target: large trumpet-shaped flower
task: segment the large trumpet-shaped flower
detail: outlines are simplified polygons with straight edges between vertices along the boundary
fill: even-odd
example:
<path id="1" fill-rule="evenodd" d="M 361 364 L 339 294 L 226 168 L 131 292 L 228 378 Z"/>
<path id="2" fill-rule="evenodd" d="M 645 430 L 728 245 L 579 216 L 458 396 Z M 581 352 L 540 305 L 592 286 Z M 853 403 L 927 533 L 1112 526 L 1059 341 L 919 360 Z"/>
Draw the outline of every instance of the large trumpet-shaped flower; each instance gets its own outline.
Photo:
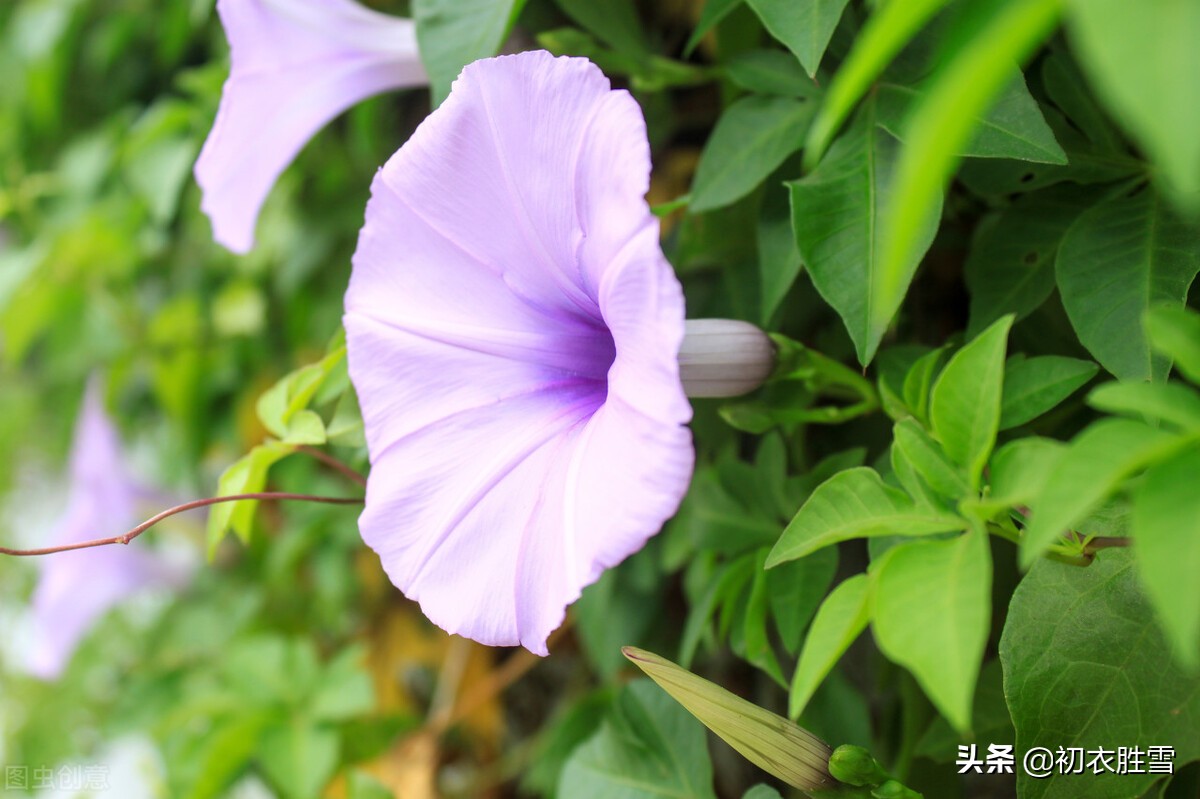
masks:
<path id="1" fill-rule="evenodd" d="M 637 103 L 586 60 L 531 52 L 476 62 L 465 68 L 448 97 L 376 176 L 353 266 L 345 313 L 350 371 L 362 408 L 372 468 L 360 530 L 391 578 L 440 627 L 488 644 L 522 645 L 539 654 L 582 588 L 643 545 L 678 508 L 693 469 L 689 408 L 676 358 L 685 332 L 682 289 L 660 249 L 658 225 L 645 200 L 651 163 L 643 118 Z"/>
<path id="2" fill-rule="evenodd" d="M 384 91 L 428 83 L 419 57 L 413 21 L 372 11 L 350 0 L 219 0 L 217 7 L 231 47 L 231 69 L 223 91 L 216 120 L 194 169 L 203 193 L 202 208 L 211 219 L 216 240 L 234 252 L 247 252 L 253 245 L 257 215 L 276 179 L 314 134 L 352 105 Z"/>
<path id="3" fill-rule="evenodd" d="M 182 575 L 142 548 L 130 546 L 104 546 L 45 555 L 37 561 L 41 572 L 32 597 L 32 640 L 25 665 L 31 673 L 48 680 L 58 678 L 76 647 L 94 623 L 112 607 L 140 588 L 175 581 Z M 149 494 L 130 477 L 124 465 L 118 435 L 104 411 L 97 383 L 93 382 L 87 390 L 76 426 L 69 468 L 70 491 L 64 511 L 46 544 L 52 546 L 71 544 L 118 533 L 137 524 L 137 509 Z"/>

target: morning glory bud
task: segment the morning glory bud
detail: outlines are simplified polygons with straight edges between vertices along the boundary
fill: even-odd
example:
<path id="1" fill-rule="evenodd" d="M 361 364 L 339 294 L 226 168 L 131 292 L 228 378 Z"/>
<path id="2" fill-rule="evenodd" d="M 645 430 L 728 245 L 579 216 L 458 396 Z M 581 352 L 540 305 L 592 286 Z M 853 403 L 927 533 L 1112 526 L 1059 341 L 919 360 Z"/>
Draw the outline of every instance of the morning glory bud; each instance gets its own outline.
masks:
<path id="1" fill-rule="evenodd" d="M 727 319 L 699 319 L 685 321 L 685 336 L 678 356 L 682 383 L 688 397 L 729 397 L 743 395 L 756 389 L 764 382 L 774 369 L 776 358 L 775 348 L 769 337 L 757 327 L 747 322 Z"/>

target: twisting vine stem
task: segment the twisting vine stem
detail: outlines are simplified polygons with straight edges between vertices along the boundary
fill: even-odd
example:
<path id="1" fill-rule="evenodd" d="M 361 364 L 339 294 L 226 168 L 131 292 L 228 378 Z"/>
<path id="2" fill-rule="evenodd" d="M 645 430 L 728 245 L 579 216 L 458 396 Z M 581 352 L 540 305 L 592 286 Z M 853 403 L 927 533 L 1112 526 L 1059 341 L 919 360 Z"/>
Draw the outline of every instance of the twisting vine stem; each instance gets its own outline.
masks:
<path id="1" fill-rule="evenodd" d="M 122 535 L 50 547 L 31 549 L 16 549 L 0 546 L 0 554 L 20 557 L 37 556 L 114 544 L 127 544 L 161 521 L 174 515 L 187 511 L 221 503 L 242 500 L 277 500 L 304 501 L 331 504 L 361 504 L 364 499 L 347 497 L 332 497 L 283 492 L 254 492 L 199 499 L 178 505 L 158 513 Z"/>

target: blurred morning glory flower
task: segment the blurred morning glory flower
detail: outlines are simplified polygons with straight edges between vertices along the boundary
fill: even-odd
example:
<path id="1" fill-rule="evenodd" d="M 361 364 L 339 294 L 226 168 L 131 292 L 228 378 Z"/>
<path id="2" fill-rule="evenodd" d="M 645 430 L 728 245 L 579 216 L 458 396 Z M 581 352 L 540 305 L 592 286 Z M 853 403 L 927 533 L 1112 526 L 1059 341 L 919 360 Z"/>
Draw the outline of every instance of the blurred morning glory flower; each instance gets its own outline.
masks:
<path id="1" fill-rule="evenodd" d="M 413 21 L 369 10 L 350 0 L 219 0 L 217 7 L 231 47 L 231 67 L 214 125 L 195 166 L 195 176 L 203 192 L 202 209 L 211 219 L 216 240 L 236 253 L 251 250 L 258 213 L 275 180 L 314 134 L 349 107 L 369 97 L 388 90 L 428 83 L 419 58 Z"/>
<path id="2" fill-rule="evenodd" d="M 694 459 L 688 422 L 691 416 L 677 358 L 685 333 L 683 292 L 659 245 L 659 227 L 644 198 L 652 165 L 640 106 L 587 60 L 529 52 L 475 62 L 464 69 L 450 94 L 376 176 L 353 264 L 345 315 L 350 373 L 360 399 L 372 465 L 360 527 L 365 541 L 378 553 L 391 580 L 445 630 L 493 645 L 521 645 L 545 655 L 547 640 L 583 587 L 642 546 L 676 510 L 689 483 Z"/>
<path id="3" fill-rule="evenodd" d="M 25 668 L 42 679 L 53 680 L 60 675 L 83 636 L 106 611 L 139 588 L 177 582 L 184 576 L 177 566 L 166 564 L 143 548 L 117 545 L 56 553 L 38 559 L 40 574 L 32 599 L 32 640 Z M 137 507 L 152 494 L 135 483 L 126 471 L 117 432 L 105 414 L 98 383 L 93 380 L 88 386 L 76 426 L 69 467 L 70 491 L 65 509 L 46 545 L 58 546 L 116 534 L 137 524 Z"/>

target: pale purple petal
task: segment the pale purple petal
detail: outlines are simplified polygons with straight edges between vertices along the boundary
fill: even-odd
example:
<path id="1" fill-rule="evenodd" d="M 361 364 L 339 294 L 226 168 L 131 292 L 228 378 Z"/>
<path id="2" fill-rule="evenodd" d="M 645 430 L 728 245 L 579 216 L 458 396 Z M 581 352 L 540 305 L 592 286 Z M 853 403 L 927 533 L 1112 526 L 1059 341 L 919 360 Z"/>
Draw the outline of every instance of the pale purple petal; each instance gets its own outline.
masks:
<path id="1" fill-rule="evenodd" d="M 234 252 L 247 252 L 253 245 L 255 224 L 260 209 L 276 179 L 315 133 L 348 108 L 366 98 L 388 90 L 428 83 L 418 55 L 413 21 L 378 13 L 349 0 L 218 0 L 218 9 L 231 47 L 231 68 L 214 125 L 196 164 L 195 174 L 204 194 L 202 208 L 212 221 L 215 239 Z"/>
<path id="2" fill-rule="evenodd" d="M 627 92 L 613 91 L 604 75 L 587 61 L 534 52 L 481 61 L 467 67 L 442 105 L 377 175 L 354 263 L 345 315 L 351 375 L 362 407 L 372 466 L 360 529 L 393 581 L 440 627 L 489 644 L 521 644 L 539 654 L 582 588 L 644 544 L 676 510 L 689 481 L 693 462 L 688 405 L 680 384 L 676 357 L 683 334 L 682 290 L 658 245 L 658 226 L 645 201 L 650 164 L 642 112 Z"/>
<path id="3" fill-rule="evenodd" d="M 114 545 L 42 556 L 37 560 L 40 574 L 32 599 L 32 641 L 26 664 L 30 672 L 46 680 L 55 679 L 61 674 L 80 640 L 99 617 L 136 589 L 178 578 L 141 547 Z M 104 412 L 99 383 L 90 381 L 76 425 L 70 464 L 70 493 L 65 512 L 47 539 L 47 545 L 63 545 L 120 534 L 137 523 L 137 498 L 143 490 L 129 477 L 122 459 L 118 434 Z"/>

